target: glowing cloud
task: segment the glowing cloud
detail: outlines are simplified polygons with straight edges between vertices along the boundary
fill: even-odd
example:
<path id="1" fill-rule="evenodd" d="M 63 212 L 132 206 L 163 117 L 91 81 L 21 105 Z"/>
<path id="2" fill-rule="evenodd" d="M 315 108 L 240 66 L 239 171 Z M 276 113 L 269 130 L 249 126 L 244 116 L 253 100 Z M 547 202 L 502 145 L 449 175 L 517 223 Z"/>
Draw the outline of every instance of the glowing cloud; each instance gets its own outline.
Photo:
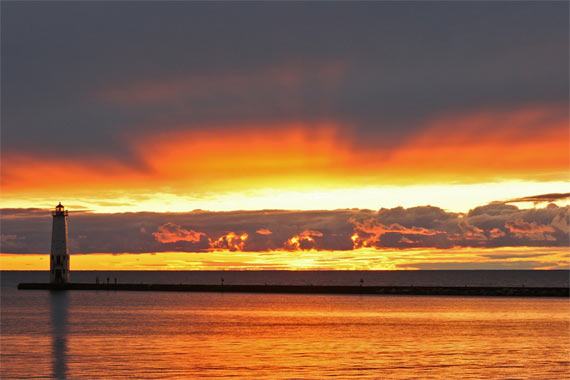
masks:
<path id="1" fill-rule="evenodd" d="M 156 238 L 156 240 L 162 243 L 172 243 L 181 241 L 194 242 L 199 242 L 202 236 L 206 234 L 192 230 L 187 230 L 176 224 L 169 222 L 158 227 L 158 231 L 151 234 Z"/>
<path id="2" fill-rule="evenodd" d="M 381 244 L 382 240 L 382 236 L 392 233 L 404 235 L 415 235 L 432 236 L 443 233 L 421 227 L 417 227 L 407 228 L 396 223 L 393 224 L 388 227 L 379 222 L 378 219 L 370 218 L 362 221 L 350 220 L 354 225 L 355 232 L 351 237 L 354 249 L 365 247 L 372 247 Z M 415 243 L 408 237 L 404 236 L 400 236 L 398 243 L 402 243 L 405 245 Z"/>
<path id="3" fill-rule="evenodd" d="M 323 235 L 320 231 L 306 230 L 299 234 L 294 236 L 287 240 L 284 244 L 284 249 L 291 251 L 296 251 L 303 250 L 301 251 L 309 250 L 313 250 L 318 248 L 317 242 L 315 238 L 323 237 Z"/>
<path id="4" fill-rule="evenodd" d="M 394 193 L 389 201 L 394 202 L 399 190 L 406 191 L 406 186 L 415 185 L 407 193 L 406 203 L 442 202 L 443 194 L 454 186 L 429 187 L 452 181 L 456 186 L 462 184 L 469 193 L 463 203 L 487 190 L 487 202 L 498 196 L 532 202 L 555 198 L 567 201 L 566 193 L 550 194 L 541 198 L 520 197 L 522 190 L 551 192 L 566 183 L 568 170 L 567 119 L 560 107 L 535 106 L 522 109 L 485 110 L 457 115 L 442 115 L 418 122 L 413 134 L 397 145 L 376 145 L 366 142 L 340 121 L 314 122 L 268 122 L 264 124 L 232 124 L 208 125 L 200 129 L 186 125 L 166 125 L 163 132 L 142 132 L 124 143 L 132 158 L 125 162 L 107 157 L 76 157 L 72 160 L 23 152 L 10 152 L 3 154 L 2 169 L 3 203 L 13 205 L 24 195 L 26 199 L 45 200 L 45 193 L 59 193 L 77 204 L 87 204 L 90 209 L 109 209 L 101 199 L 101 193 L 122 203 L 114 209 L 134 211 L 178 211 L 219 205 L 222 199 L 227 209 L 239 203 L 252 209 L 261 202 L 255 194 L 259 191 L 265 201 L 262 207 L 279 201 L 279 207 L 287 209 L 309 209 L 317 201 L 322 208 L 332 209 L 340 207 L 370 207 L 377 204 L 378 193 Z M 500 186 L 500 181 L 517 180 L 520 184 Z M 374 188 L 389 183 L 394 189 Z M 306 197 L 294 196 L 306 192 Z"/>
<path id="5" fill-rule="evenodd" d="M 548 240 L 553 241 L 557 240 L 549 233 L 554 233 L 555 229 L 551 226 L 547 225 L 540 225 L 535 222 L 526 222 L 521 219 L 517 219 L 506 223 L 505 226 L 513 235 L 519 238 L 533 240 L 541 241 Z"/>
<path id="6" fill-rule="evenodd" d="M 460 247 L 569 247 L 569 207 L 559 207 L 553 204 L 543 208 L 521 209 L 507 204 L 490 204 L 474 208 L 467 213 L 456 213 L 429 206 L 406 208 L 399 207 L 375 211 L 354 209 L 326 211 L 286 211 L 278 210 L 213 212 L 197 211 L 185 213 L 139 213 L 97 214 L 89 212 L 71 212 L 70 249 L 73 253 L 145 253 L 170 251 L 187 252 L 210 252 L 224 250 L 231 252 L 310 251 L 321 252 L 357 250 L 363 248 L 379 250 L 391 249 L 406 250 L 413 248 L 438 249 L 456 249 Z M 44 241 L 49 241 L 50 225 L 50 210 L 2 210 L 2 253 L 41 253 L 49 250 Z"/>
<path id="7" fill-rule="evenodd" d="M 215 249 L 219 249 L 226 250 L 233 252 L 238 251 L 243 251 L 245 245 L 248 238 L 248 233 L 243 233 L 239 235 L 233 232 L 229 232 L 211 243 L 211 247 Z"/>

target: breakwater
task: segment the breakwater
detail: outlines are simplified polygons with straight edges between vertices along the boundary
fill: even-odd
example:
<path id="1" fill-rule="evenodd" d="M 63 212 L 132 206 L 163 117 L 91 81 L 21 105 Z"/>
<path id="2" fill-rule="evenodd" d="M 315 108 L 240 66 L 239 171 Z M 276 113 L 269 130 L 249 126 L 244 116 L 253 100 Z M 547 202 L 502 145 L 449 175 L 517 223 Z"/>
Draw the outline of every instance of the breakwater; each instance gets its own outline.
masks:
<path id="1" fill-rule="evenodd" d="M 216 292 L 239 293 L 265 293 L 298 294 L 329 294 L 362 295 L 403 295 L 426 296 L 496 296 L 519 297 L 570 297 L 570 288 L 552 287 L 451 287 L 427 286 L 337 286 L 285 285 L 206 285 L 184 284 L 100 284 L 78 283 L 57 284 L 45 283 L 19 283 L 18 290 L 86 291 L 152 291 L 177 292 Z"/>

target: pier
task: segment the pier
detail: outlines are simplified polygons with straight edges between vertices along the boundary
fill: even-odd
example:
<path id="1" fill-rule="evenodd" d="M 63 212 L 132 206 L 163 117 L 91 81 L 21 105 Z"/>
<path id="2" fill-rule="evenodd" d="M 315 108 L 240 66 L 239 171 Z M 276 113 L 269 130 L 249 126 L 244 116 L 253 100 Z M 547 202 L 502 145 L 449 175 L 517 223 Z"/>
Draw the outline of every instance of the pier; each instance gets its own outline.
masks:
<path id="1" fill-rule="evenodd" d="M 80 283 L 20 283 L 17 289 L 24 290 L 77 291 L 143 291 L 166 292 L 214 292 L 237 293 L 298 294 L 327 294 L 350 295 L 398 295 L 421 296 L 486 296 L 509 297 L 570 297 L 570 289 L 561 287 L 472 287 L 410 286 L 338 286 L 306 285 L 208 285 L 186 284 L 102 284 Z"/>

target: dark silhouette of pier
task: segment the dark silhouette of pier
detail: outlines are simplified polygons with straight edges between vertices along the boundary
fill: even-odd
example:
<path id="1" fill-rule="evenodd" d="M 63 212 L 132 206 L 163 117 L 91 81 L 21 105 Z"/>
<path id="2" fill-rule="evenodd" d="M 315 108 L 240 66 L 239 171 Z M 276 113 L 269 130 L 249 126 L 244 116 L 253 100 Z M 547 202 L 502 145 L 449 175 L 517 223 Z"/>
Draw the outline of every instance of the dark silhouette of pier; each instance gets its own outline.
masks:
<path id="1" fill-rule="evenodd" d="M 128 284 L 106 283 L 65 283 L 61 284 L 45 283 L 20 283 L 17 289 L 24 290 L 80 291 L 146 291 L 169 292 L 213 292 L 236 293 L 315 294 L 373 295 L 400 295 L 423 296 L 488 296 L 511 297 L 569 297 L 570 289 L 562 287 L 475 287 L 411 286 L 321 286 L 305 285 L 226 285 L 168 284 Z"/>

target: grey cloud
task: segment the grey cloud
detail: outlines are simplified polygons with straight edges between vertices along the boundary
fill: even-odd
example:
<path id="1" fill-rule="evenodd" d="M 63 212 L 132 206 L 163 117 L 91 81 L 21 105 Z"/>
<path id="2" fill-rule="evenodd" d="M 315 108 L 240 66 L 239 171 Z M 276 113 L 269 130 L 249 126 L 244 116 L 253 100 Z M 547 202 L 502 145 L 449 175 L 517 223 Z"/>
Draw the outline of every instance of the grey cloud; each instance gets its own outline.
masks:
<path id="1" fill-rule="evenodd" d="M 436 228 L 450 220 L 456 219 L 459 214 L 446 212 L 440 208 L 431 206 L 423 206 L 419 207 L 414 207 L 406 209 L 402 207 L 398 207 L 390 209 L 381 208 L 378 212 L 377 219 L 387 225 L 397 223 L 406 227 L 413 227 Z"/>
<path id="2" fill-rule="evenodd" d="M 550 194 L 544 194 L 513 199 L 505 201 L 504 203 L 532 202 L 536 204 L 546 202 L 553 202 L 570 198 L 570 193 L 552 193 Z"/>
<path id="3" fill-rule="evenodd" d="M 319 243 L 319 249 L 352 249 L 350 237 L 354 228 L 348 221 L 352 216 L 363 218 L 373 216 L 374 212 L 366 210 L 304 211 L 261 210 L 257 211 L 212 212 L 197 211 L 188 213 L 143 213 L 96 214 L 71 211 L 69 219 L 69 231 L 71 243 L 75 249 L 74 253 L 115 253 L 128 252 L 133 253 L 175 251 L 199 252 L 212 248 L 231 248 L 231 234 L 248 235 L 242 246 L 236 246 L 234 250 L 261 251 L 285 249 L 285 243 L 291 238 L 308 230 L 319 230 L 323 237 L 315 237 Z M 2 245 L 1 251 L 7 253 L 48 253 L 51 230 L 51 220 L 50 211 L 42 210 L 43 216 L 28 217 L 19 210 L 3 210 L 3 234 L 11 236 L 10 244 Z M 255 232 L 261 229 L 269 229 L 273 234 L 263 235 Z M 16 240 L 24 236 L 26 240 Z"/>
<path id="4" fill-rule="evenodd" d="M 405 209 L 401 207 L 390 209 L 381 209 L 375 217 L 355 222 L 355 231 L 358 236 L 354 238 L 355 246 L 360 247 L 364 246 L 402 248 L 421 247 L 450 248 L 454 246 L 465 247 L 539 246 L 569 246 L 569 207 L 550 207 L 531 209 L 519 209 L 515 206 L 502 204 L 492 204 L 471 209 L 466 215 L 447 212 L 438 208 L 428 206 Z M 397 228 L 398 224 L 406 228 Z"/>
<path id="5" fill-rule="evenodd" d="M 517 206 L 512 205 L 508 205 L 500 203 L 493 203 L 486 205 L 477 207 L 469 211 L 468 217 L 475 217 L 481 215 L 495 216 L 506 215 L 510 214 L 518 210 Z"/>
<path id="6" fill-rule="evenodd" d="M 377 212 L 369 210 L 297 211 L 270 210 L 219 212 L 196 211 L 188 213 L 137 213 L 97 214 L 81 211 L 70 213 L 69 222 L 70 243 L 73 253 L 134 253 L 171 251 L 202 252 L 217 249 L 258 252 L 277 250 L 349 250 L 361 247 L 406 249 L 416 247 L 448 249 L 455 247 L 570 247 L 570 207 L 550 207 L 530 209 L 519 209 L 514 206 L 493 204 L 476 208 L 465 214 L 454 213 L 430 206 L 407 208 L 382 209 Z M 4 253 L 48 253 L 50 245 L 51 219 L 49 210 L 25 209 L 3 209 L 2 214 L 2 243 L 0 251 Z M 262 235 L 257 231 L 272 231 Z"/>
<path id="7" fill-rule="evenodd" d="M 417 121 L 435 114 L 491 107 L 568 103 L 568 2 L 407 2 L 397 3 L 375 2 L 225 2 L 2 2 L 1 43 L 3 152 L 23 151 L 70 157 L 78 154 L 94 156 L 109 155 L 137 165 L 137 158 L 127 149 L 131 135 L 182 125 L 193 128 L 216 125 L 297 121 L 336 120 L 352 127 L 363 143 L 390 146 L 402 140 L 417 128 Z M 187 87 L 174 100 L 129 104 L 101 99 L 102 90 L 130 88 L 144 82 L 173 83 L 199 77 L 205 90 L 196 93 Z M 260 80 L 281 67 L 293 69 L 295 80 L 288 88 L 272 78 Z M 333 81 L 319 68 L 340 67 Z M 64 150 L 53 150 L 52 146 L 66 146 Z M 243 78 L 234 85 L 231 78 Z"/>
<path id="8" fill-rule="evenodd" d="M 489 205 L 489 208 L 476 208 L 477 212 L 469 212 L 467 216 L 469 223 L 487 232 L 489 236 L 488 246 L 515 246 L 519 245 L 538 246 L 570 246 L 569 233 L 567 227 L 569 218 L 569 207 L 550 207 L 530 209 L 503 208 L 501 212 L 496 212 L 501 205 Z M 492 230 L 501 231 L 503 236 L 492 237 Z M 534 225 L 535 231 L 528 229 Z"/>

